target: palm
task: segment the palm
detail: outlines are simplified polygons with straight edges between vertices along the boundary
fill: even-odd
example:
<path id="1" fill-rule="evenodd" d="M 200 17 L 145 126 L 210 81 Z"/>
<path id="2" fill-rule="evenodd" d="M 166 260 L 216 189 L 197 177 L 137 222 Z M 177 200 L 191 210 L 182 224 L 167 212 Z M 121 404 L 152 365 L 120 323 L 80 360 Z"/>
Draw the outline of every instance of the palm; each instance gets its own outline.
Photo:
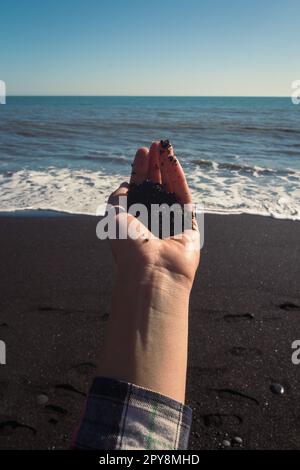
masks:
<path id="1" fill-rule="evenodd" d="M 129 266 L 133 267 L 137 272 L 146 267 L 152 267 L 159 271 L 168 272 L 171 274 L 181 276 L 192 281 L 199 262 L 199 251 L 198 246 L 199 240 L 198 231 L 195 234 L 191 233 L 187 235 L 183 235 L 183 238 L 179 240 L 172 238 L 162 240 L 157 238 L 146 238 L 147 241 L 143 240 L 133 240 L 129 239 L 123 240 L 115 240 L 111 241 L 114 254 L 118 264 L 125 268 Z M 192 238 L 190 241 L 188 237 Z"/>
<path id="2" fill-rule="evenodd" d="M 140 235 L 137 239 L 133 239 L 129 236 L 125 239 L 111 240 L 112 249 L 118 266 L 125 271 L 129 265 L 137 273 L 149 268 L 174 276 L 181 277 L 192 283 L 199 261 L 199 234 L 196 222 L 193 223 L 193 230 L 186 230 L 180 238 L 172 237 L 161 239 L 154 237 L 148 229 L 132 216 L 122 210 L 116 217 L 117 225 L 122 228 L 126 222 L 126 227 L 133 223 Z M 159 172 L 164 166 L 162 162 L 167 165 L 166 160 L 161 161 L 161 155 L 158 151 L 158 143 L 153 143 L 149 153 L 137 151 L 133 167 L 133 175 L 130 182 L 141 183 L 147 179 L 162 183 L 166 189 L 175 193 L 179 201 L 183 204 L 191 204 L 191 198 L 182 168 L 179 163 L 175 170 L 173 164 L 167 171 Z M 127 196 L 128 190 L 128 185 L 124 184 L 110 196 L 109 203 L 117 207 L 120 196 Z M 161 163 L 158 168 L 157 162 Z"/>

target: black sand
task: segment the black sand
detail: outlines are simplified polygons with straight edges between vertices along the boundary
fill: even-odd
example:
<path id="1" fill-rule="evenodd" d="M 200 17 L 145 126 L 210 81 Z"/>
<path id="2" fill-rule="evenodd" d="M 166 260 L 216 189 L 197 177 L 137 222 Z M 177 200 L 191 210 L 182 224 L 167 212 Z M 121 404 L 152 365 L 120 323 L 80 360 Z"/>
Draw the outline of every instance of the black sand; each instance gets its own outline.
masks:
<path id="1" fill-rule="evenodd" d="M 156 226 L 151 219 L 151 208 L 155 205 L 163 205 L 167 208 L 176 205 L 180 222 L 178 231 L 174 230 L 174 214 L 172 211 L 167 222 L 168 226 L 167 236 L 173 236 L 183 231 L 184 227 L 183 212 L 181 206 L 176 198 L 175 194 L 166 192 L 161 184 L 149 181 L 145 181 L 141 184 L 135 184 L 131 183 L 128 194 L 127 201 L 129 212 L 132 205 L 140 204 L 147 208 L 147 226 L 152 232 L 156 236 L 160 238 L 164 238 L 162 228 L 162 221 L 165 214 L 161 214 L 156 217 Z M 191 228 L 189 225 L 185 228 Z M 136 211 L 132 213 L 135 215 Z M 140 214 L 136 213 L 139 217 Z"/>
<path id="2" fill-rule="evenodd" d="M 243 439 L 243 449 L 271 449 L 300 448 L 300 366 L 293 365 L 291 343 L 300 336 L 300 223 L 253 216 L 209 216 L 205 217 L 205 241 L 201 264 L 192 295 L 190 314 L 190 347 L 187 394 L 187 401 L 194 409 L 194 420 L 190 443 L 192 449 L 217 449 L 223 441 L 238 436 Z M 0 365 L 0 448 L 19 449 L 68 448 L 72 431 L 78 422 L 84 403 L 84 396 L 95 372 L 97 353 L 101 348 L 104 327 L 109 311 L 109 303 L 113 277 L 112 259 L 106 242 L 100 242 L 95 235 L 96 219 L 88 217 L 44 218 L 22 218 L 0 217 L 0 339 L 7 343 L 7 365 Z M 269 388 L 274 381 L 282 384 L 286 392 L 276 396 Z"/>

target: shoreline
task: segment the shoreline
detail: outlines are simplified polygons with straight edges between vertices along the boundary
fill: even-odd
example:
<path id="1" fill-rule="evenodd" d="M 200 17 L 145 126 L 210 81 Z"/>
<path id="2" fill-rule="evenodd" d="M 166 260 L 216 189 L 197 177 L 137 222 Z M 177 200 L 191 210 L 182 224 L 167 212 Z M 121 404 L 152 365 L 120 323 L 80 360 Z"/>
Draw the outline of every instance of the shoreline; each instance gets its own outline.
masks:
<path id="1" fill-rule="evenodd" d="M 84 218 L 98 218 L 103 216 L 105 214 L 97 214 L 83 213 L 69 212 L 61 210 L 51 209 L 16 209 L 18 210 L 0 211 L 0 221 L 2 217 L 3 218 L 40 218 L 38 217 L 45 218 L 54 217 L 65 218 L 73 217 Z M 294 218 L 289 218 L 279 217 L 269 214 L 250 213 L 244 212 L 232 212 L 210 211 L 204 211 L 204 217 L 209 216 L 233 216 L 260 217 L 274 220 L 294 222 L 300 222 L 300 219 Z"/>
<path id="2" fill-rule="evenodd" d="M 300 406 L 298 396 L 300 381 L 300 367 L 292 363 L 292 342 L 300 337 L 299 317 L 300 313 L 300 222 L 248 215 L 217 215 L 205 214 L 205 241 L 190 303 L 190 328 L 188 373 L 186 401 L 193 409 L 193 425 L 190 440 L 190 449 L 220 449 L 224 440 L 242 437 L 242 449 L 300 449 Z M 69 447 L 72 433 L 80 418 L 87 390 L 96 371 L 96 364 L 101 348 L 105 324 L 109 314 L 114 272 L 113 262 L 107 241 L 99 241 L 96 236 L 96 220 L 94 216 L 14 217 L 0 215 L 0 252 L 0 339 L 6 343 L 7 365 L 1 365 L 0 397 L 0 449 L 63 449 Z M 280 383 L 284 388 L 284 395 L 275 395 L 270 388 L 273 383 Z"/>

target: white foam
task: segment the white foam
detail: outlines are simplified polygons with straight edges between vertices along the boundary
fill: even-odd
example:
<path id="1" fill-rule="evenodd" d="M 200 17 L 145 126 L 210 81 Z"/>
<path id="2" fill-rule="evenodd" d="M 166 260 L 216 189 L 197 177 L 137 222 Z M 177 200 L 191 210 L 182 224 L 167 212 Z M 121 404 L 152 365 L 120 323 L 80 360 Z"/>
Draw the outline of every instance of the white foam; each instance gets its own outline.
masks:
<path id="1" fill-rule="evenodd" d="M 87 170 L 81 171 L 77 170 L 49 168 L 47 172 L 43 171 L 22 170 L 10 175 L 0 175 L 0 211 L 13 211 L 29 209 L 32 210 L 52 210 L 78 214 L 84 214 L 95 215 L 99 205 L 105 204 L 107 197 L 124 179 L 120 176 L 108 176 L 100 171 L 95 172 Z"/>
<path id="2" fill-rule="evenodd" d="M 110 175 L 101 171 L 62 169 L 52 167 L 44 171 L 22 170 L 12 173 L 0 173 L 0 211 L 37 210 L 52 210 L 77 214 L 96 215 L 98 207 L 106 203 L 108 195 L 120 185 L 126 178 L 121 175 Z M 237 214 L 241 213 L 254 214 L 292 220 L 300 220 L 300 172 L 293 171 L 291 181 L 288 175 L 281 176 L 245 175 L 237 174 L 236 170 L 225 173 L 220 171 L 216 165 L 211 169 L 194 168 L 188 175 L 188 179 L 193 195 L 194 201 L 202 207 L 205 212 L 228 214 Z"/>
<path id="3" fill-rule="evenodd" d="M 257 172 L 265 170 L 259 167 L 251 174 L 247 175 L 239 174 L 235 171 L 228 172 L 227 174 L 213 170 L 207 171 L 199 168 L 187 177 L 196 201 L 203 205 L 205 212 L 232 213 L 243 213 L 267 216 L 284 219 L 300 220 L 300 172 L 293 171 L 293 181 L 290 180 L 288 175 L 283 176 L 279 175 L 274 170 L 274 175 L 270 176 Z"/>

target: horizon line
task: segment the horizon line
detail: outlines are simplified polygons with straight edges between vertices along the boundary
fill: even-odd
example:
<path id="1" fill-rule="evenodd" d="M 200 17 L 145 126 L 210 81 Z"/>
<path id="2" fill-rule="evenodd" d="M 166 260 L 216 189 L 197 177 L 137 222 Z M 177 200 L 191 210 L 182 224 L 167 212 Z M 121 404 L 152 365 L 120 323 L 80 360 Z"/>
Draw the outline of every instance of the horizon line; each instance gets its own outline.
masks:
<path id="1" fill-rule="evenodd" d="M 10 95 L 6 95 L 6 98 L 21 97 L 80 97 L 85 98 L 90 97 L 113 98 L 111 97 L 120 98 L 290 98 L 290 95 L 118 95 L 98 95 L 90 94 L 92 95 L 70 94 L 50 94 L 52 95 L 44 94 L 39 94 L 35 95 L 27 94 L 12 94 Z"/>

